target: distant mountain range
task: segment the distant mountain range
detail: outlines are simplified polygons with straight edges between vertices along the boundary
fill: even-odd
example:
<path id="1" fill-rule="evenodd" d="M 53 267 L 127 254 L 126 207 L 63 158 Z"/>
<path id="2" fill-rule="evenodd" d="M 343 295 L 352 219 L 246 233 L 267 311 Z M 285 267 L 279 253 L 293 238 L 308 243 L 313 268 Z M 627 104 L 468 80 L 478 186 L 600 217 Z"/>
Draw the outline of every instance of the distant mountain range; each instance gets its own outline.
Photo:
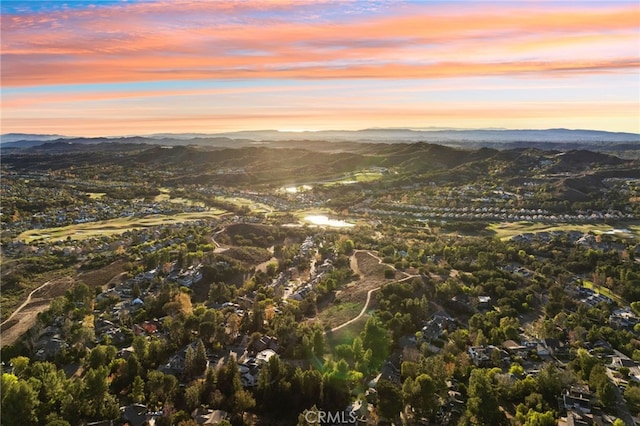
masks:
<path id="1" fill-rule="evenodd" d="M 65 138 L 69 138 L 66 136 L 54 134 L 36 134 L 14 133 L 8 133 L 0 135 L 0 143 L 7 143 L 21 141 L 48 141 Z"/>
<path id="2" fill-rule="evenodd" d="M 474 130 L 466 129 L 409 129 L 384 128 L 380 129 L 367 129 L 352 131 L 337 130 L 317 131 L 303 131 L 299 132 L 270 130 L 230 132 L 204 136 L 200 135 L 195 137 L 219 137 L 249 139 L 260 141 L 306 140 L 313 140 L 365 142 L 439 142 L 536 142 L 640 142 L 640 134 L 607 132 L 603 131 L 559 129 L 535 130 L 479 129 Z M 182 135 L 165 135 L 152 135 L 152 137 L 176 137 Z"/>
<path id="3" fill-rule="evenodd" d="M 608 148 L 612 145 L 619 144 L 625 145 L 625 149 L 640 149 L 640 134 L 589 130 L 556 129 L 536 130 L 482 129 L 435 129 L 373 128 L 353 131 L 336 130 L 318 131 L 289 131 L 267 130 L 243 131 L 210 134 L 198 133 L 183 133 L 179 134 L 165 133 L 141 136 L 88 138 L 43 134 L 28 134 L 12 133 L 1 135 L 0 140 L 2 148 L 27 148 L 39 146 L 53 141 L 74 144 L 99 144 L 108 142 L 165 145 L 192 145 L 228 147 L 234 147 L 287 142 L 298 142 L 298 146 L 305 142 L 400 143 L 427 142 L 452 146 L 473 148 L 482 147 L 503 148 L 526 147 L 535 147 L 543 149 L 569 149 L 581 146 Z"/>

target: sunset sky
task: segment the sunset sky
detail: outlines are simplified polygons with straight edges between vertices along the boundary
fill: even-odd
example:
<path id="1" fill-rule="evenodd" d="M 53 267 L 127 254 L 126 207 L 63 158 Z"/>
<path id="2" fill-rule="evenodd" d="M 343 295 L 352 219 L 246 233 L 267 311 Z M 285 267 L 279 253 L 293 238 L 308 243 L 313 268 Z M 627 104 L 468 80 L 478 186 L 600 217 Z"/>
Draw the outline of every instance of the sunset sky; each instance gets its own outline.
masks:
<path id="1" fill-rule="evenodd" d="M 2 1 L 2 6 L 2 132 L 49 133 L 83 136 L 108 136 L 173 132 L 214 132 L 261 129 L 296 130 L 357 129 L 376 127 L 538 128 L 577 128 L 640 133 L 640 1 L 502 1 L 498 2 L 460 1 L 227 1 Z"/>

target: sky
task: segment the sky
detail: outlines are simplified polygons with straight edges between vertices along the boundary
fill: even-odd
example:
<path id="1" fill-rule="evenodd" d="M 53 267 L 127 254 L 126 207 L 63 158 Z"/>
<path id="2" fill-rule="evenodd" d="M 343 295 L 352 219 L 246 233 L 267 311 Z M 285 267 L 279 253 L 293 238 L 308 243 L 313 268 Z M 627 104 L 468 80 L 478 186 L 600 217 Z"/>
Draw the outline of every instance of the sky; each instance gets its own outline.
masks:
<path id="1" fill-rule="evenodd" d="M 210 133 L 257 129 L 296 130 L 352 130 L 377 127 L 427 128 L 434 127 L 534 129 L 557 128 L 586 129 L 640 133 L 640 2 L 592 1 L 330 1 L 277 0 L 55 1 L 1 1 L 1 132 L 60 134 L 78 136 L 112 136 L 161 133 Z"/>

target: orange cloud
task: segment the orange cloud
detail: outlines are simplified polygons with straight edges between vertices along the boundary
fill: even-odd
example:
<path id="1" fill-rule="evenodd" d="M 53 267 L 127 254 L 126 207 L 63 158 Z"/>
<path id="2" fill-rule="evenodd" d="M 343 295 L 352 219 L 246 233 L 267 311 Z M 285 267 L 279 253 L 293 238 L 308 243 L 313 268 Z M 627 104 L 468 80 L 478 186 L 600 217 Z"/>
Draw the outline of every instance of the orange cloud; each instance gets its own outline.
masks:
<path id="1" fill-rule="evenodd" d="M 28 116 L 3 118 L 5 126 L 18 131 L 42 131 L 66 134 L 100 135 L 136 133 L 176 132 L 180 131 L 199 132 L 229 131 L 251 128 L 277 128 L 328 129 L 332 128 L 355 129 L 377 126 L 405 126 L 410 127 L 436 125 L 461 127 L 460 117 L 466 117 L 463 125 L 482 127 L 507 127 L 534 128 L 567 127 L 584 128 L 585 120 L 592 124 L 590 128 L 611 128 L 611 123 L 623 123 L 629 120 L 629 116 L 637 112 L 637 105 L 629 102 L 603 102 L 597 105 L 572 102 L 552 104 L 533 102 L 516 102 L 500 103 L 487 101 L 472 104 L 452 102 L 425 105 L 420 108 L 407 108 L 388 106 L 315 107 L 311 106 L 303 111 L 288 108 L 239 112 L 234 111 L 202 114 L 177 113 L 171 107 L 161 114 L 150 115 L 148 111 L 136 111 L 109 110 L 97 111 L 57 110 L 55 116 L 33 112 Z"/>
<path id="2" fill-rule="evenodd" d="M 507 4 L 496 7 L 457 3 L 435 7 L 426 4 L 396 11 L 390 16 L 360 14 L 347 20 L 327 21 L 309 21 L 304 14 L 324 5 L 302 5 L 298 2 L 230 2 L 172 1 L 168 2 L 147 2 L 31 16 L 2 15 L 2 84 L 8 87 L 82 83 L 128 82 L 194 79 L 279 78 L 315 79 L 340 78 L 435 78 L 458 76 L 598 73 L 618 71 L 627 72 L 638 66 L 638 26 L 640 7 L 637 3 L 583 9 L 569 6 L 545 7 L 544 3 Z M 287 14 L 296 9 L 300 14 Z"/>

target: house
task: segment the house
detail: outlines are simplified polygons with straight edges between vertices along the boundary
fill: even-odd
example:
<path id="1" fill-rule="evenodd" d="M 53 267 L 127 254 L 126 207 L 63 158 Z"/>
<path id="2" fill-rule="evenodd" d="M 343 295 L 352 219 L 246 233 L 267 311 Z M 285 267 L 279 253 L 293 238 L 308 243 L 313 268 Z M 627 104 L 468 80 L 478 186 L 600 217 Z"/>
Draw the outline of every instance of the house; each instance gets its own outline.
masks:
<path id="1" fill-rule="evenodd" d="M 614 350 L 611 363 L 609 367 L 613 369 L 618 370 L 623 367 L 628 368 L 629 370 L 629 379 L 636 382 L 640 382 L 640 363 L 636 362 L 617 350 Z"/>
<path id="2" fill-rule="evenodd" d="M 609 319 L 609 323 L 613 328 L 622 329 L 632 330 L 636 324 L 640 323 L 640 319 L 631 311 L 629 307 L 624 307 L 626 308 L 616 310 L 610 315 Z"/>
<path id="3" fill-rule="evenodd" d="M 177 283 L 181 286 L 189 287 L 193 284 L 193 280 L 192 276 L 188 275 L 184 274 L 186 275 L 180 275 L 177 279 Z"/>
<path id="4" fill-rule="evenodd" d="M 121 416 L 122 420 L 133 426 L 151 426 L 155 425 L 155 422 L 158 417 L 162 416 L 163 412 L 150 412 L 146 406 L 142 404 L 133 404 L 120 408 Z"/>
<path id="5" fill-rule="evenodd" d="M 318 273 L 326 273 L 332 271 L 334 268 L 332 261 L 329 259 L 325 259 L 323 263 L 315 268 Z"/>
<path id="6" fill-rule="evenodd" d="M 510 359 L 509 354 L 505 351 L 492 345 L 487 346 L 474 346 L 469 348 L 468 352 L 473 363 L 478 367 L 487 367 L 491 366 L 496 362 L 505 363 Z"/>
<path id="7" fill-rule="evenodd" d="M 184 371 L 186 367 L 186 355 L 189 348 L 195 350 L 197 345 L 197 341 L 193 341 L 175 353 L 170 358 L 168 362 L 157 369 L 161 371 L 166 374 L 170 374 L 175 376 L 180 377 Z M 207 368 L 209 365 L 209 361 L 207 356 Z"/>
<path id="8" fill-rule="evenodd" d="M 116 328 L 116 325 L 112 322 L 107 320 L 101 319 L 98 320 L 94 322 L 94 330 L 96 335 L 98 335 L 102 334 L 108 330 L 114 328 Z"/>
<path id="9" fill-rule="evenodd" d="M 149 321 L 145 321 L 141 324 L 134 324 L 133 331 L 136 336 L 152 335 L 158 333 L 158 323 Z"/>
<path id="10" fill-rule="evenodd" d="M 186 359 L 185 357 L 186 351 L 180 351 L 173 355 L 165 365 L 159 367 L 159 370 L 166 374 L 170 374 L 179 377 L 183 372 L 185 368 Z"/>
<path id="11" fill-rule="evenodd" d="M 572 411 L 567 413 L 566 421 L 562 422 L 562 418 L 558 425 L 575 426 L 588 426 L 594 424 L 591 416 L 582 415 L 576 412 Z"/>
<path id="12" fill-rule="evenodd" d="M 528 357 L 530 351 L 529 347 L 525 346 L 520 343 L 513 340 L 507 340 L 501 345 L 505 350 L 511 354 L 520 358 L 525 359 Z"/>
<path id="13" fill-rule="evenodd" d="M 264 364 L 268 363 L 269 359 L 275 355 L 277 355 L 275 351 L 271 349 L 266 349 L 257 353 L 256 358 L 257 362 L 260 364 Z"/>
<path id="14" fill-rule="evenodd" d="M 280 348 L 276 337 L 268 336 L 269 335 L 264 335 L 257 341 L 253 343 L 253 348 L 256 352 L 260 352 L 269 349 L 274 350 L 272 351 L 277 352 Z"/>
<path id="15" fill-rule="evenodd" d="M 549 350 L 542 342 L 538 342 L 535 347 L 536 351 L 537 354 L 542 357 L 547 357 L 551 355 L 550 351 Z"/>
<path id="16" fill-rule="evenodd" d="M 491 297 L 489 296 L 478 296 L 477 301 L 477 308 L 480 309 L 490 309 L 491 305 Z"/>
<path id="17" fill-rule="evenodd" d="M 592 410 L 591 399 L 592 397 L 588 385 L 573 385 L 562 394 L 562 408 L 568 412 L 566 413 L 575 412 L 581 415 L 590 414 Z"/>
<path id="18" fill-rule="evenodd" d="M 257 378 L 258 371 L 254 369 L 252 370 L 252 366 L 245 364 L 238 364 L 238 368 L 241 382 L 243 387 L 251 387 L 256 386 L 258 381 Z"/>
<path id="19" fill-rule="evenodd" d="M 469 297 L 464 293 L 455 296 L 446 302 L 448 308 L 454 311 L 472 313 L 473 309 L 469 301 Z"/>
<path id="20" fill-rule="evenodd" d="M 37 361 L 44 361 L 53 358 L 60 353 L 63 349 L 68 347 L 68 344 L 63 340 L 58 337 L 53 337 L 51 338 L 43 338 L 37 341 L 35 346 L 36 352 L 34 358 Z"/>
<path id="21" fill-rule="evenodd" d="M 349 421 L 352 419 L 357 419 L 358 422 L 366 423 L 369 413 L 368 404 L 366 400 L 358 399 L 349 405 L 344 411 L 345 416 L 341 419 L 345 421 Z"/>
<path id="22" fill-rule="evenodd" d="M 421 330 L 423 339 L 430 342 L 438 338 L 442 335 L 442 330 L 437 323 L 433 321 L 429 321 Z"/>
<path id="23" fill-rule="evenodd" d="M 220 423 L 228 418 L 228 412 L 221 410 L 215 410 L 203 408 L 198 408 L 193 411 L 191 417 L 200 425 L 216 425 Z"/>
<path id="24" fill-rule="evenodd" d="M 490 366 L 491 362 L 490 353 L 488 352 L 486 347 L 482 346 L 469 347 L 468 352 L 471 359 L 474 364 L 479 367 L 483 367 Z"/>
<path id="25" fill-rule="evenodd" d="M 566 345 L 559 340 L 554 338 L 546 338 L 544 339 L 543 340 L 543 344 L 545 348 L 547 348 L 548 351 L 550 355 L 554 355 L 556 356 L 560 354 L 560 353 L 564 351 Z"/>
<path id="26" fill-rule="evenodd" d="M 380 377 L 390 381 L 396 384 L 401 384 L 401 372 L 402 356 L 401 352 L 397 351 L 391 354 L 387 359 L 380 369 Z"/>

